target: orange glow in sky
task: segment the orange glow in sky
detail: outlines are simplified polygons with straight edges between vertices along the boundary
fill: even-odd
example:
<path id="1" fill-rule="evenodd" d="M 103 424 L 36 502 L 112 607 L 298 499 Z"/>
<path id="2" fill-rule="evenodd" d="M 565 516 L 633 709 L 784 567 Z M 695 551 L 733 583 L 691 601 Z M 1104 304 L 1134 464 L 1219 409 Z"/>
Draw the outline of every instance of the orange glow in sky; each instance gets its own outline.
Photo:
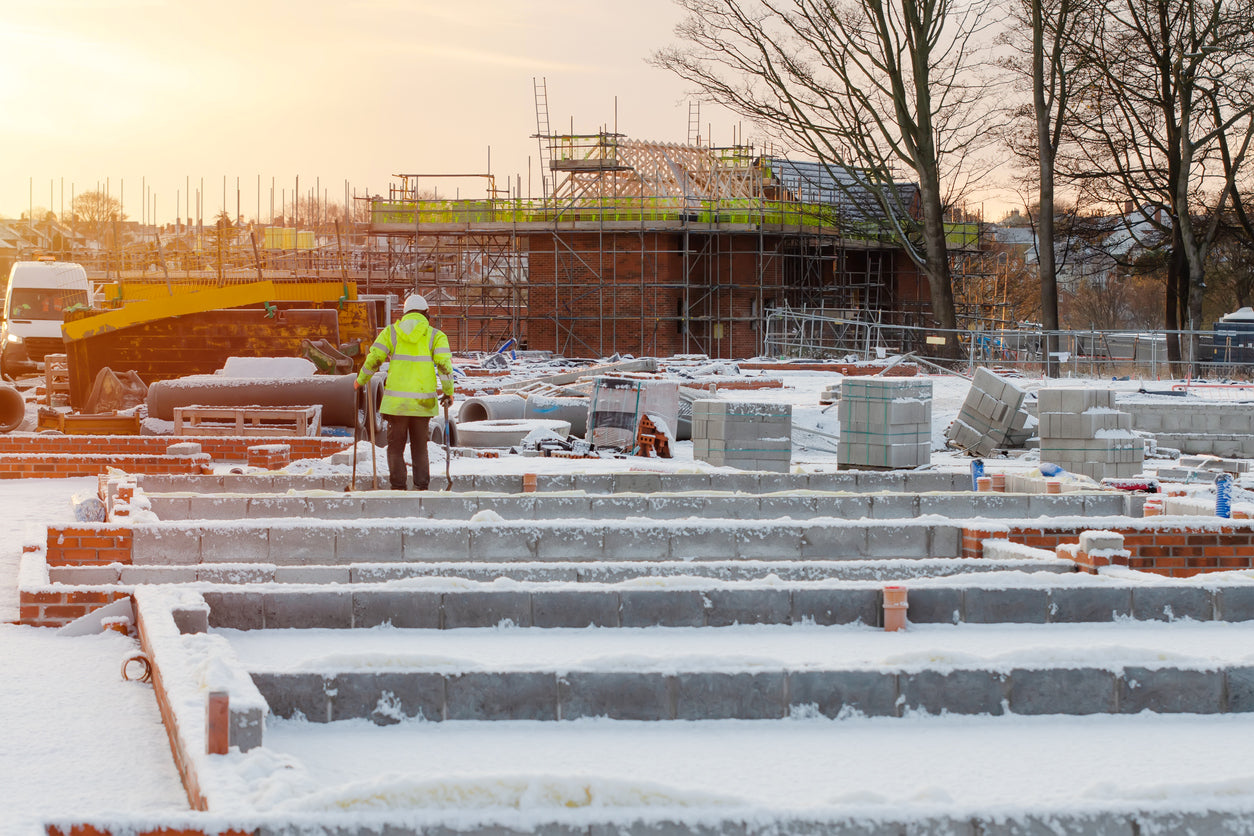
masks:
<path id="1" fill-rule="evenodd" d="M 679 142 L 687 140 L 689 99 L 684 82 L 645 63 L 650 53 L 671 43 L 681 11 L 669 0 L 632 0 L 628 2 L 549 0 L 306 0 L 299 2 L 220 0 L 0 0 L 0 216 L 15 217 L 34 209 L 69 210 L 71 195 L 108 185 L 130 219 L 152 218 L 152 195 L 160 223 L 186 211 L 188 177 L 193 195 L 204 181 L 204 216 L 211 219 L 223 208 L 223 179 L 227 180 L 226 208 L 235 213 L 237 177 L 243 216 L 257 215 L 259 176 L 262 220 L 269 216 L 271 182 L 290 197 L 298 175 L 302 195 L 313 189 L 317 177 L 331 201 L 343 201 L 345 180 L 360 194 L 385 192 L 393 173 L 486 171 L 490 145 L 493 174 L 540 193 L 533 77 L 546 77 L 552 129 L 585 132 L 614 127 L 616 96 L 618 130 L 635 138 Z M 713 117 L 714 142 L 730 143 L 734 120 L 706 105 L 701 118 Z M 481 196 L 481 182 L 440 183 L 441 193 L 460 187 L 464 196 Z"/>

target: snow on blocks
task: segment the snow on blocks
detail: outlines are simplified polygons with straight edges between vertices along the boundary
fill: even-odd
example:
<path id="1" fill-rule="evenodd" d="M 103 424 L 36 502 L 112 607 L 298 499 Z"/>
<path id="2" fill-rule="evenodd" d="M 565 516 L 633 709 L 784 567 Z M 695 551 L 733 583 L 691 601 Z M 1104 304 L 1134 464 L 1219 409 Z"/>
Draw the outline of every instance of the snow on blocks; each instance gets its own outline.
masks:
<path id="1" fill-rule="evenodd" d="M 1022 409 L 1025 392 L 1007 380 L 981 367 L 974 374 L 971 387 L 957 417 L 947 430 L 946 436 L 949 446 L 987 457 L 997 448 L 1007 446 L 1011 439 L 1020 439 L 1030 417 Z"/>
<path id="2" fill-rule="evenodd" d="M 692 437 L 694 448 L 694 458 L 714 465 L 735 467 L 741 469 L 788 473 L 791 460 L 792 407 L 787 404 L 730 402 L 714 399 L 695 400 L 692 405 Z"/>
<path id="3" fill-rule="evenodd" d="M 913 468 L 931 463 L 931 447 L 932 382 L 928 380 L 861 378 L 843 381 L 838 411 L 840 430 L 837 452 L 839 467 Z"/>
<path id="4" fill-rule="evenodd" d="M 1135 476 L 1143 470 L 1145 441 L 1133 432 L 1131 415 L 1115 410 L 1114 393 L 1107 389 L 1049 388 L 1038 392 L 1041 460 L 1060 465 L 1064 470 L 1085 475 L 1096 480 Z"/>

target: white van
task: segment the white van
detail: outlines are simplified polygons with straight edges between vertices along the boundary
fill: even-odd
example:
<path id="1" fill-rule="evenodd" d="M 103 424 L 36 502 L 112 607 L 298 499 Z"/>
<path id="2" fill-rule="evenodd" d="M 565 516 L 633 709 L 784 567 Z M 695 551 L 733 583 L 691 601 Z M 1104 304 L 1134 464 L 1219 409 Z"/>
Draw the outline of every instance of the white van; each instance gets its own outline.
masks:
<path id="1" fill-rule="evenodd" d="M 66 310 L 76 304 L 86 306 L 91 305 L 91 289 L 84 268 L 77 263 L 48 261 L 23 261 L 15 264 L 10 272 L 4 303 L 4 321 L 0 333 L 0 367 L 5 375 L 12 376 L 23 371 L 35 370 L 47 354 L 65 353 L 61 328 Z"/>

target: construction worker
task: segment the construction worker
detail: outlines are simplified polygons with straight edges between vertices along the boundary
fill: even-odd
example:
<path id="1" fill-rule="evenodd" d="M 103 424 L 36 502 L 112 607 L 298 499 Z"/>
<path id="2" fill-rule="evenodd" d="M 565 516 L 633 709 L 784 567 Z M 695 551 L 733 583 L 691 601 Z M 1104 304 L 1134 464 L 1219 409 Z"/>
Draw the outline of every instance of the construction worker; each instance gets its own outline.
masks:
<path id="1" fill-rule="evenodd" d="M 408 483 L 403 451 L 408 440 L 413 468 L 413 483 L 416 490 L 428 490 L 430 481 L 428 450 L 429 422 L 441 406 L 452 406 L 454 389 L 449 341 L 445 334 L 431 325 L 427 318 L 428 304 L 423 296 L 414 293 L 406 299 L 401 319 L 382 330 L 374 342 L 354 384 L 355 389 L 361 389 L 386 360 L 389 364 L 379 411 L 388 422 L 387 455 L 390 485 L 393 490 L 405 490 Z"/>

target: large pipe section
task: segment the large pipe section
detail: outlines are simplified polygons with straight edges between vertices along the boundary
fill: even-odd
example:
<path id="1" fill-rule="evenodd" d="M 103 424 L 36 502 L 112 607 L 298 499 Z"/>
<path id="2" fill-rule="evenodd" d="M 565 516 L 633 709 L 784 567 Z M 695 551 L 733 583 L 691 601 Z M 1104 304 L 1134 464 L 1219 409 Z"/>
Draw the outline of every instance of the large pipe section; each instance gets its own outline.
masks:
<path id="1" fill-rule="evenodd" d="M 522 397 L 511 394 L 470 397 L 462 403 L 458 412 L 457 421 L 465 423 L 492 421 L 523 419 L 526 400 Z"/>
<path id="2" fill-rule="evenodd" d="M 14 430 L 26 419 L 26 403 L 20 392 L 12 386 L 0 385 L 0 432 L 8 433 Z"/>
<path id="3" fill-rule="evenodd" d="M 522 417 L 529 419 L 542 419 L 567 421 L 571 425 L 570 434 L 582 439 L 586 434 L 589 403 L 590 399 L 586 397 L 556 397 L 537 395 L 530 395 L 527 399 Z"/>
<path id="4" fill-rule="evenodd" d="M 352 427 L 355 420 L 354 374 L 341 375 L 317 375 L 300 378 L 229 378 L 217 375 L 200 375 L 155 382 L 149 388 L 146 401 L 149 415 L 160 420 L 172 421 L 174 407 L 198 405 L 224 407 L 284 407 L 318 405 L 322 407 L 322 424 Z"/>

